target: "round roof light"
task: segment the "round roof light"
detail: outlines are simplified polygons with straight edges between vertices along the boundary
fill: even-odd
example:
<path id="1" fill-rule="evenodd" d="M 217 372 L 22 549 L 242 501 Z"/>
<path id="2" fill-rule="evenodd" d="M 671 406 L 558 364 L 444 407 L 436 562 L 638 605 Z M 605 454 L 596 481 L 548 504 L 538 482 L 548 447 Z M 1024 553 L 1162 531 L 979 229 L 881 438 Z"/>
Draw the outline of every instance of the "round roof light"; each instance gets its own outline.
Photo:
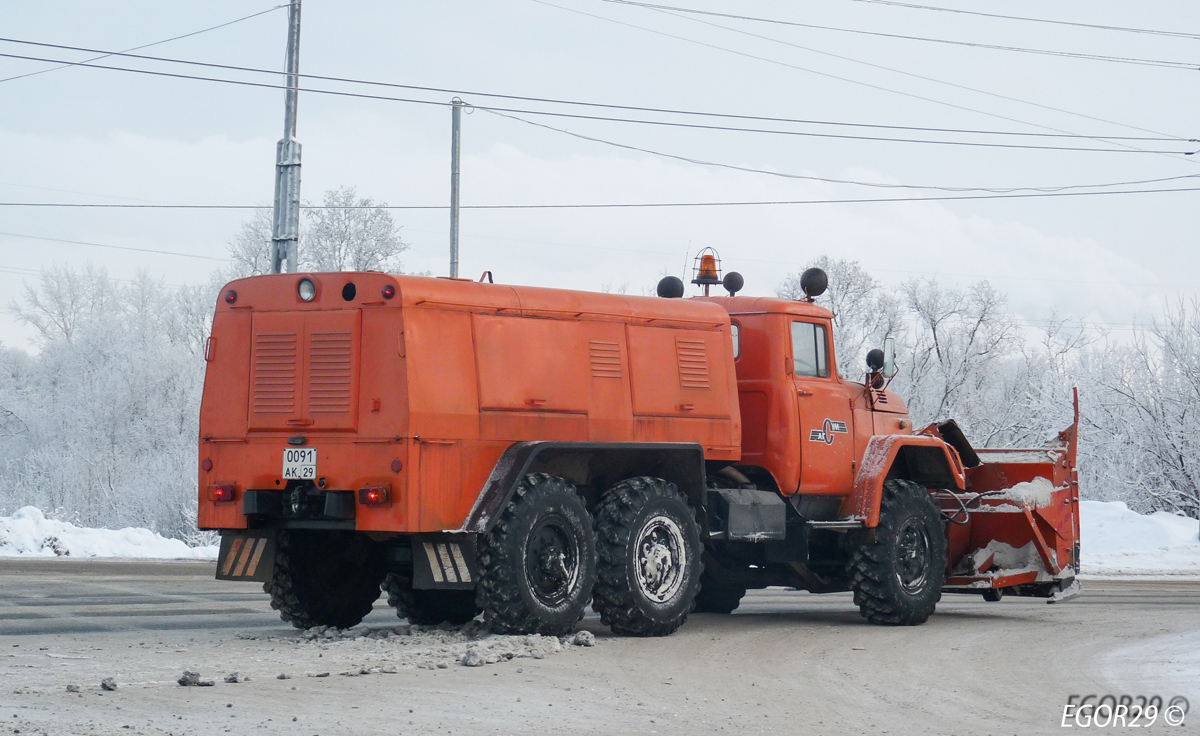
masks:
<path id="1" fill-rule="evenodd" d="M 305 302 L 312 302 L 316 295 L 316 288 L 314 282 L 307 278 L 304 278 L 299 281 L 297 289 L 299 298 Z"/>

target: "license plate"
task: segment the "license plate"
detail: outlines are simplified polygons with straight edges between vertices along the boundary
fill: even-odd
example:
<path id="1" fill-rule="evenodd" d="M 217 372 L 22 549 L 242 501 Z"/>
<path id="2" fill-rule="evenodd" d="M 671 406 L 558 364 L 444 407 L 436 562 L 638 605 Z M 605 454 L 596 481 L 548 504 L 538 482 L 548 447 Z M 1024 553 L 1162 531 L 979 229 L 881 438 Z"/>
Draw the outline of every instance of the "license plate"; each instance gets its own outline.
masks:
<path id="1" fill-rule="evenodd" d="M 315 480 L 316 474 L 317 452 L 315 448 L 309 448 L 297 449 L 289 448 L 284 450 L 283 457 L 283 468 L 282 475 L 283 479 Z"/>

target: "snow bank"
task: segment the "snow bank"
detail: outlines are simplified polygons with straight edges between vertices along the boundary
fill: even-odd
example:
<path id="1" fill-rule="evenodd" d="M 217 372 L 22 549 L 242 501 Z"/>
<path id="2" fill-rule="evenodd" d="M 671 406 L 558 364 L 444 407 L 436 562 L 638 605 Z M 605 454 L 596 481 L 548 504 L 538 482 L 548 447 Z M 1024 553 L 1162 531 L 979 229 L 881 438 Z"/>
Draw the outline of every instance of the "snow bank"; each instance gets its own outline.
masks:
<path id="1" fill-rule="evenodd" d="M 0 556 L 33 557 L 53 557 L 58 556 L 181 559 L 215 559 L 219 550 L 216 546 L 193 548 L 179 540 L 166 538 L 147 529 L 129 528 L 118 530 L 82 528 L 70 523 L 48 519 L 36 507 L 23 507 L 9 517 L 0 517 Z"/>
<path id="2" fill-rule="evenodd" d="M 1160 512 L 1144 516 L 1132 511 L 1123 502 L 1103 502 L 1082 500 L 1080 504 L 1082 575 L 1185 575 L 1200 576 L 1200 524 L 1197 520 Z"/>

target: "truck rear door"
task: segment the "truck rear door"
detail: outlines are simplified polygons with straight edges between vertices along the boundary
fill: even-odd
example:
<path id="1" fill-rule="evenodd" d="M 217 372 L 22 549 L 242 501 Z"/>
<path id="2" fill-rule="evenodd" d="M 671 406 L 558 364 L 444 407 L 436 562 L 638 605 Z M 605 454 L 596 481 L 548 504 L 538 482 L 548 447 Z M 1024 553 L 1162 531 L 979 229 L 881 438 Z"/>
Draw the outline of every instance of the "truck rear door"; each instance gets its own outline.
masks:
<path id="1" fill-rule="evenodd" d="M 250 430 L 283 431 L 355 430 L 357 425 L 358 362 L 360 333 L 360 310 L 355 310 L 298 312 L 262 312 L 253 314 L 250 400 L 248 408 L 248 426 Z"/>

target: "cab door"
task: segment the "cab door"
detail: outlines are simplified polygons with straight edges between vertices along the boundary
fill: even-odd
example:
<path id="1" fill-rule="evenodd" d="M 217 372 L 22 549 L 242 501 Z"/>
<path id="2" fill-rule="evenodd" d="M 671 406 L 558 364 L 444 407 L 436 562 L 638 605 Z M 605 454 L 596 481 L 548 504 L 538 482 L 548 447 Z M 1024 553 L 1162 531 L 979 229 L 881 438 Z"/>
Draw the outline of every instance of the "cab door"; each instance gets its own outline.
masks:
<path id="1" fill-rule="evenodd" d="M 825 321 L 795 319 L 790 323 L 793 374 L 792 378 L 796 391 L 800 430 L 801 475 L 799 493 L 827 495 L 848 495 L 852 489 L 854 450 L 853 414 L 845 389 L 832 370 L 829 324 Z"/>

